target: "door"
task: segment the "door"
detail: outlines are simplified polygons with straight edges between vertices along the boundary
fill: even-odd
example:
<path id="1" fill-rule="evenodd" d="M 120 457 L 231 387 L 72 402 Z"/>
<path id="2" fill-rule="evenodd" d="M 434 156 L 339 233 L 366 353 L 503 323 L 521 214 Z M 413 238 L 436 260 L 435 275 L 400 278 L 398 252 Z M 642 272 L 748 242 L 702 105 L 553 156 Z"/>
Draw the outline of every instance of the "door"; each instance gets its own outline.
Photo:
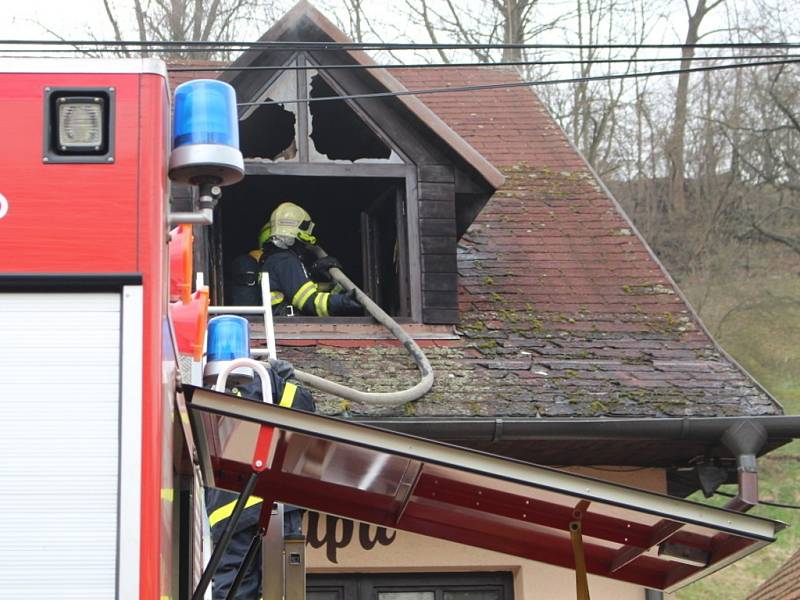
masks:
<path id="1" fill-rule="evenodd" d="M 392 187 L 386 190 L 361 213 L 361 242 L 363 262 L 363 288 L 366 294 L 391 315 L 409 316 L 410 312 L 409 302 L 405 204 L 404 195 L 399 187 Z"/>
<path id="2" fill-rule="evenodd" d="M 0 289 L 0 380 L 4 385 L 0 398 L 0 492 L 0 597 L 18 600 L 51 598 L 83 600 L 138 597 L 139 449 L 141 354 L 141 287 L 129 287 L 124 300 L 122 290 L 83 293 L 57 292 L 11 292 Z M 123 339 L 127 327 L 140 340 Z M 125 351 L 133 343 L 133 353 Z"/>

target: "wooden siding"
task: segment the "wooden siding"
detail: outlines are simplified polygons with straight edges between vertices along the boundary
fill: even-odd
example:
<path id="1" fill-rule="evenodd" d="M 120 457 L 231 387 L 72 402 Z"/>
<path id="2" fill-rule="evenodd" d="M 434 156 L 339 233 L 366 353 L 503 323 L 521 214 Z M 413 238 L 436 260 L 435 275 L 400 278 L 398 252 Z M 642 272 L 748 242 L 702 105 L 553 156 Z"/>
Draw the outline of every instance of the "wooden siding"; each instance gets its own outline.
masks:
<path id="1" fill-rule="evenodd" d="M 455 183 L 454 166 L 437 164 L 435 165 L 421 165 L 418 170 L 419 237 L 420 241 L 422 304 L 422 319 L 424 323 L 458 323 L 456 240 Z"/>

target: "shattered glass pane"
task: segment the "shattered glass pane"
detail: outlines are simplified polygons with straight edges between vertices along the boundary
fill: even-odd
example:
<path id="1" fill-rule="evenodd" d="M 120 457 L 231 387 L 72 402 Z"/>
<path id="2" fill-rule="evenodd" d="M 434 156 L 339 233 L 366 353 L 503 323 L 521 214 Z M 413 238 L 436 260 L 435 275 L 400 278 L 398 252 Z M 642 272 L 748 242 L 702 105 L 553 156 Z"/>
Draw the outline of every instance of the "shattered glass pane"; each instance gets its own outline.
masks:
<path id="1" fill-rule="evenodd" d="M 312 102 L 308 103 L 311 120 L 310 124 L 311 154 L 316 158 L 334 160 L 389 159 L 393 152 L 373 131 L 344 100 L 326 101 Z M 309 98 L 329 97 L 338 95 L 330 85 L 319 75 L 310 76 Z"/>
<path id="2" fill-rule="evenodd" d="M 240 128 L 240 145 L 243 156 L 247 158 L 260 158 L 272 160 L 297 160 L 297 102 L 288 102 L 297 98 L 297 85 L 294 71 L 286 71 L 279 76 L 259 98 L 258 102 L 286 101 L 285 104 L 266 104 L 253 107 L 242 116 Z"/>

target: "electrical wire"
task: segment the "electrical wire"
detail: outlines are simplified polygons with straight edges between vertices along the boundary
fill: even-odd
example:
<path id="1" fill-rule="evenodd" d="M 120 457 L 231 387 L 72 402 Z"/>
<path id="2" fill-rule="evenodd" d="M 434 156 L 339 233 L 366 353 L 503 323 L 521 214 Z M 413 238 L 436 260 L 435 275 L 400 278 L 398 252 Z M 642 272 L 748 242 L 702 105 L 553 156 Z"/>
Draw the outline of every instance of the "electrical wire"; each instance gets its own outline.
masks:
<path id="1" fill-rule="evenodd" d="M 487 62 L 483 61 L 459 62 L 450 62 L 375 64 L 326 64 L 235 66 L 231 64 L 193 66 L 178 66 L 168 67 L 168 72 L 208 72 L 289 71 L 322 70 L 423 69 L 516 67 L 523 66 L 550 66 L 659 63 L 684 61 L 685 57 L 632 57 L 630 58 L 574 60 L 532 60 Z M 800 58 L 799 54 L 767 54 L 765 55 L 734 55 L 696 56 L 692 58 L 692 62 L 702 62 L 722 60 L 744 60 L 791 59 Z M 31 49 L 2 49 L 1 53 L 31 53 Z M 74 49 L 47 50 L 47 52 L 58 52 L 73 53 L 79 51 Z M 43 56 L 29 55 L 24 57 L 17 56 L 12 58 L 47 58 Z M 197 49 L 198 52 L 207 52 L 205 49 Z M 0 58 L 5 56 L 0 53 Z M 119 50 L 109 50 L 115 52 Z"/>
<path id="2" fill-rule="evenodd" d="M 800 505 L 796 505 L 767 501 L 763 500 L 759 500 L 759 504 L 780 508 L 791 509 L 796 510 L 800 510 Z M 736 495 L 730 493 L 719 491 L 715 491 L 714 494 L 730 498 L 736 497 Z"/>
<path id="3" fill-rule="evenodd" d="M 427 63 L 367 64 L 329 64 L 239 66 L 228 65 L 180 66 L 168 67 L 168 72 L 206 72 L 289 71 L 317 70 L 380 69 L 420 69 L 490 67 L 544 66 L 567 65 L 621 64 L 640 63 L 679 62 L 687 59 L 680 57 L 665 57 L 639 58 L 572 60 L 530 60 L 526 61 L 468 62 L 443 63 L 439 62 Z M 694 57 L 691 61 L 734 60 L 800 59 L 799 54 L 770 54 L 760 55 L 738 56 L 734 55 Z"/>
<path id="4" fill-rule="evenodd" d="M 642 63 L 677 62 L 687 60 L 683 57 L 643 57 L 573 60 L 540 60 L 496 61 L 488 62 L 482 61 L 410 63 L 350 64 L 266 65 L 236 67 L 231 64 L 193 66 L 178 66 L 167 68 L 172 72 L 214 72 L 237 71 L 317 70 L 358 69 L 368 70 L 373 69 L 399 69 L 403 68 L 426 69 L 435 68 L 544 66 Z M 82 51 L 74 48 L 58 49 L 2 48 L 0 52 L 0 58 L 47 58 L 54 53 L 73 54 L 83 52 L 100 52 L 119 53 L 120 49 L 94 49 Z M 694 56 L 691 61 L 774 59 L 784 58 L 788 59 L 800 57 L 800 54 L 785 54 Z M 207 49 L 197 48 L 181 49 L 181 52 L 206 53 Z M 34 52 L 45 53 L 38 55 Z"/>
<path id="5" fill-rule="evenodd" d="M 426 88 L 422 89 L 320 97 L 316 98 L 301 98 L 237 103 L 242 107 L 343 100 L 371 99 L 391 97 L 428 95 L 442 93 L 455 93 L 499 89 L 505 89 L 525 87 L 538 87 L 549 85 L 570 84 L 597 81 L 605 81 L 702 72 L 718 71 L 743 68 L 792 64 L 800 63 L 798 59 L 791 60 L 769 61 L 695 67 L 684 69 L 674 69 L 662 71 L 639 72 L 546 80 L 525 80 L 513 82 L 432 88 Z"/>
<path id="6" fill-rule="evenodd" d="M 9 39 L 0 41 L 0 46 L 57 46 L 88 47 L 129 48 L 151 51 L 155 48 L 183 49 L 194 48 L 221 50 L 277 49 L 282 50 L 388 50 L 394 51 L 405 50 L 423 50 L 536 49 L 584 50 L 595 49 L 727 49 L 736 48 L 759 49 L 792 48 L 800 48 L 800 42 L 739 42 L 680 44 L 510 44 L 484 43 L 397 43 L 375 42 L 309 42 L 287 41 L 173 41 L 133 40 L 51 40 Z"/>

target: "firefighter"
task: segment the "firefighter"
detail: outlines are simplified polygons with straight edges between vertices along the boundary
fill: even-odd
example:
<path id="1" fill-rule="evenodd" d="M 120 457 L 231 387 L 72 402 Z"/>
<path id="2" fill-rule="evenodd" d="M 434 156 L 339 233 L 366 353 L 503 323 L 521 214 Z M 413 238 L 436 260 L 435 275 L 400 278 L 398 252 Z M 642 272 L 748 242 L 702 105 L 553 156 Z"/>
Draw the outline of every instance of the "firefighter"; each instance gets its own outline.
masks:
<path id="1" fill-rule="evenodd" d="M 334 293 L 321 290 L 318 283 L 310 278 L 301 258 L 304 247 L 316 244 L 316 239 L 312 234 L 314 225 L 309 214 L 298 205 L 285 201 L 275 209 L 261 231 L 259 239 L 263 253 L 260 259 L 261 272 L 268 274 L 272 299 L 273 314 L 280 315 L 299 313 L 306 315 L 326 316 L 361 315 L 364 307 L 355 299 L 354 291 L 343 293 Z M 314 262 L 310 270 L 315 279 L 320 282 L 330 281 L 328 269 L 341 266 L 335 258 L 327 256 Z"/>
<path id="2" fill-rule="evenodd" d="M 259 522 L 263 501 L 255 496 L 251 496 L 223 555 L 213 580 L 212 594 L 213 600 L 225 600 L 251 543 L 259 533 Z M 311 412 L 315 412 L 315 404 L 310 392 L 292 380 L 293 368 L 289 362 L 272 359 L 269 372 L 274 402 L 282 406 Z M 219 542 L 238 498 L 236 493 L 206 487 L 205 496 L 213 546 Z M 236 596 L 237 600 L 258 600 L 261 596 L 262 581 L 261 570 L 261 554 L 260 549 L 241 583 Z M 294 507 L 284 506 L 284 537 L 301 535 L 302 511 Z M 262 396 L 260 379 L 256 374 L 254 383 L 231 388 L 230 392 L 244 398 L 261 402 Z"/>

